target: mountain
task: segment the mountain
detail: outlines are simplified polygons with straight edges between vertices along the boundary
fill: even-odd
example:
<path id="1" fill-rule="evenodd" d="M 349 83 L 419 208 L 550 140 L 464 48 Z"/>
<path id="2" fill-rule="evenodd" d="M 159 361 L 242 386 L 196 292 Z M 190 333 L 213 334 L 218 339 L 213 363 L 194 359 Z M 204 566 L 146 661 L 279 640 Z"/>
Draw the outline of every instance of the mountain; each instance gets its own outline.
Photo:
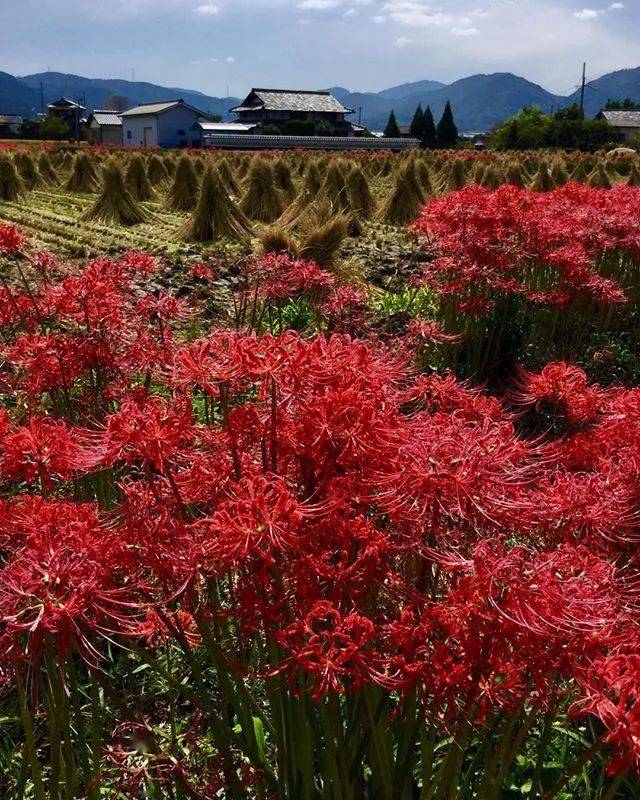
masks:
<path id="1" fill-rule="evenodd" d="M 418 103 L 424 108 L 430 106 L 437 123 L 447 100 L 451 101 L 456 122 L 461 132 L 488 130 L 525 106 L 536 106 L 545 111 L 569 103 L 568 98 L 559 97 L 547 91 L 542 87 L 512 73 L 476 74 L 447 85 L 428 80 L 394 86 L 376 93 L 351 93 L 341 87 L 335 87 L 330 90 L 343 104 L 355 110 L 352 120 L 357 120 L 361 110 L 362 123 L 373 130 L 382 130 L 386 126 L 390 111 L 394 110 L 397 119 L 400 124 L 410 123 Z"/>
<path id="2" fill-rule="evenodd" d="M 392 86 L 379 92 L 351 92 L 345 87 L 333 87 L 329 90 L 346 106 L 354 109 L 353 122 L 359 119 L 372 130 L 383 130 L 392 108 L 400 124 L 410 122 L 417 105 L 430 106 L 437 122 L 447 100 L 451 101 L 456 122 L 461 132 L 488 130 L 525 106 L 535 106 L 545 111 L 579 101 L 579 91 L 567 97 L 554 95 L 538 85 L 511 73 L 473 75 L 445 85 L 431 79 Z M 218 98 L 196 91 L 179 88 L 170 88 L 146 82 L 134 82 L 116 79 L 95 79 L 63 73 L 47 72 L 17 78 L 0 71 L 0 113 L 17 113 L 32 117 L 40 108 L 40 83 L 43 88 L 45 104 L 63 96 L 80 101 L 89 111 L 103 106 L 107 96 L 114 95 L 126 96 L 132 104 L 182 97 L 185 101 L 208 113 L 219 114 L 228 119 L 233 117 L 227 110 L 240 102 L 239 98 Z M 622 99 L 629 97 L 640 102 L 640 67 L 610 73 L 586 84 L 585 109 L 588 116 L 593 117 L 609 98 Z"/>
<path id="3" fill-rule="evenodd" d="M 607 74 L 586 84 L 585 91 L 585 113 L 589 116 L 595 116 L 608 99 L 622 99 L 629 98 L 640 103 L 640 67 L 629 69 L 624 69 Z M 579 90 L 566 99 L 570 102 L 580 103 L 580 91 Z"/>
<path id="4" fill-rule="evenodd" d="M 40 83 L 43 87 L 45 104 L 52 102 L 62 96 L 82 103 L 89 112 L 95 108 L 103 108 L 105 99 L 112 95 L 126 96 L 132 106 L 141 103 L 181 97 L 184 101 L 207 113 L 231 116 L 227 110 L 239 102 L 239 98 L 223 98 L 211 97 L 197 91 L 173 87 L 165 87 L 146 82 L 134 82 L 117 79 L 95 79 L 69 74 L 54 72 L 46 72 L 19 77 L 17 81 L 28 89 L 34 90 L 38 98 L 37 107 L 40 111 Z"/>
<path id="5" fill-rule="evenodd" d="M 385 89 L 377 93 L 380 96 L 392 99 L 399 99 L 425 92 L 433 91 L 442 88 L 446 85 L 438 81 L 430 80 L 422 80 L 414 82 L 402 84 Z"/>
<path id="6" fill-rule="evenodd" d="M 437 122 L 448 99 L 451 102 L 457 126 L 461 132 L 472 131 L 487 131 L 497 123 L 516 113 L 524 106 L 535 106 L 546 112 L 559 104 L 560 99 L 536 84 L 510 73 L 497 73 L 488 75 L 480 74 L 464 78 L 437 90 L 419 93 L 405 97 L 394 105 L 397 118 L 409 121 L 419 101 L 424 107 L 429 104 Z"/>
<path id="7" fill-rule="evenodd" d="M 7 114 L 17 114 L 25 116 L 33 116 L 40 108 L 40 99 L 39 92 L 32 89 L 13 76 L 4 72 L 0 72 L 0 113 Z"/>

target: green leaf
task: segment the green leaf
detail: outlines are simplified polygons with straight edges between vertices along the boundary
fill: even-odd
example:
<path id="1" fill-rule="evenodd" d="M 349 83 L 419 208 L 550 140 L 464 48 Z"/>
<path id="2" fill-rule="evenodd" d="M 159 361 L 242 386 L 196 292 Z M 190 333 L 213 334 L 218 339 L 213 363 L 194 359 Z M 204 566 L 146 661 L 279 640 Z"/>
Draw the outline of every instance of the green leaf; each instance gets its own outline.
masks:
<path id="1" fill-rule="evenodd" d="M 255 736 L 259 755 L 262 761 L 266 761 L 265 746 L 265 737 L 263 724 L 260 717 L 252 717 Z"/>

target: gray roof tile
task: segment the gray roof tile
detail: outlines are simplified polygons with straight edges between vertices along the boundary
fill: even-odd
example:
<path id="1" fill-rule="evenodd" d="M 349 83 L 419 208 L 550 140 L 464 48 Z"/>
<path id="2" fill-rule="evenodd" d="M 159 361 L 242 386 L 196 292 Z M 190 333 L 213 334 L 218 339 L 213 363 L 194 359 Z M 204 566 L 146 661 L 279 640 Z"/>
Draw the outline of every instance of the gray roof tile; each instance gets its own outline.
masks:
<path id="1" fill-rule="evenodd" d="M 291 111 L 337 113 L 352 113 L 352 109 L 347 108 L 328 92 L 314 91 L 281 90 L 254 88 L 240 106 L 236 107 L 232 111 L 247 110 L 251 108 L 263 108 L 270 111 Z"/>
<path id="2" fill-rule="evenodd" d="M 623 127 L 640 128 L 640 111 L 618 110 L 604 110 L 600 113 L 607 121 L 611 125 L 615 127 Z"/>

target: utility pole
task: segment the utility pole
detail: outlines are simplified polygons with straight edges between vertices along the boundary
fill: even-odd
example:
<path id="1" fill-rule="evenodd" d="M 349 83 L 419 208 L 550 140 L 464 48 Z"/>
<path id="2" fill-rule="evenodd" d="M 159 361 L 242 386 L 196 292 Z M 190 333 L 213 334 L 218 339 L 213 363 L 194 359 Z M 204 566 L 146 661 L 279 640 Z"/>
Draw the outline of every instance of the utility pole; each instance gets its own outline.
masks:
<path id="1" fill-rule="evenodd" d="M 44 104 L 44 94 L 43 83 L 44 82 L 40 81 L 40 91 L 41 109 L 41 113 L 44 114 L 45 107 Z"/>
<path id="2" fill-rule="evenodd" d="M 583 66 L 581 86 L 580 103 L 580 110 L 584 117 L 584 98 L 585 92 L 586 70 L 586 62 L 583 62 Z"/>
<path id="3" fill-rule="evenodd" d="M 358 125 L 361 125 L 362 113 L 362 106 L 359 106 L 358 121 Z"/>

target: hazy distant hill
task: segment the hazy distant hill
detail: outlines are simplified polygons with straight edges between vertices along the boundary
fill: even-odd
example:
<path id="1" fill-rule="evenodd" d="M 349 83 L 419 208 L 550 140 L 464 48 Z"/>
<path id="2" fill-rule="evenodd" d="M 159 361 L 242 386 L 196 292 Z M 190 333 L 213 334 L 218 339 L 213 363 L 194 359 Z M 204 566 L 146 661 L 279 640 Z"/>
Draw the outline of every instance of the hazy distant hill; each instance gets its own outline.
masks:
<path id="1" fill-rule="evenodd" d="M 104 107 L 104 100 L 111 95 L 120 95 L 128 97 L 132 105 L 159 100 L 180 98 L 207 113 L 227 115 L 228 109 L 239 102 L 238 98 L 223 98 L 211 97 L 196 91 L 172 87 L 164 87 L 146 82 L 134 82 L 116 79 L 95 79 L 55 72 L 45 72 L 17 78 L 19 82 L 36 92 L 39 107 L 40 84 L 42 81 L 46 103 L 52 102 L 62 96 L 81 102 L 90 111 L 96 108 Z"/>
<path id="2" fill-rule="evenodd" d="M 594 116 L 602 107 L 608 99 L 621 99 L 629 98 L 640 103 L 640 67 L 621 70 L 610 73 L 588 83 L 585 89 L 585 110 L 588 116 Z M 570 102 L 579 102 L 581 92 L 577 91 L 569 98 Z"/>
<path id="3" fill-rule="evenodd" d="M 437 121 L 447 100 L 451 101 L 460 132 L 487 130 L 525 106 L 536 106 L 545 111 L 579 100 L 579 93 L 566 97 L 554 95 L 538 85 L 511 73 L 468 76 L 449 85 L 429 80 L 406 83 L 375 92 L 351 92 L 345 87 L 332 87 L 331 91 L 340 101 L 355 112 L 350 118 L 356 122 L 360 115 L 363 123 L 373 130 L 383 129 L 392 108 L 399 123 L 409 123 L 418 103 L 430 105 Z M 83 103 L 89 111 L 103 106 L 106 97 L 114 94 L 127 96 L 132 104 L 180 97 L 205 112 L 231 117 L 227 110 L 239 102 L 239 98 L 217 98 L 192 90 L 165 87 L 145 82 L 134 82 L 116 79 L 95 79 L 60 73 L 48 72 L 16 78 L 0 71 L 0 113 L 18 113 L 31 116 L 40 110 L 40 82 L 43 84 L 45 104 L 63 95 Z M 586 85 L 585 106 L 588 116 L 594 116 L 608 98 L 622 99 L 630 97 L 640 103 L 640 67 L 610 73 Z"/>
<path id="4" fill-rule="evenodd" d="M 399 118 L 406 119 L 410 117 L 418 102 L 430 106 L 437 122 L 448 98 L 451 102 L 459 131 L 484 131 L 520 110 L 524 106 L 535 106 L 547 112 L 562 100 L 537 85 L 510 73 L 498 73 L 489 75 L 475 75 L 457 81 L 448 86 L 433 91 L 416 93 L 394 102 L 394 109 Z"/>
<path id="5" fill-rule="evenodd" d="M 13 113 L 28 116 L 35 114 L 40 108 L 40 103 L 39 92 L 35 91 L 10 74 L 4 72 L 0 72 L 0 113 Z"/>
<path id="6" fill-rule="evenodd" d="M 436 90 L 445 87 L 443 86 L 447 85 L 438 81 L 428 80 L 419 81 L 401 84 L 381 91 L 377 94 L 381 96 L 393 99 L 402 98 L 413 95 Z"/>

